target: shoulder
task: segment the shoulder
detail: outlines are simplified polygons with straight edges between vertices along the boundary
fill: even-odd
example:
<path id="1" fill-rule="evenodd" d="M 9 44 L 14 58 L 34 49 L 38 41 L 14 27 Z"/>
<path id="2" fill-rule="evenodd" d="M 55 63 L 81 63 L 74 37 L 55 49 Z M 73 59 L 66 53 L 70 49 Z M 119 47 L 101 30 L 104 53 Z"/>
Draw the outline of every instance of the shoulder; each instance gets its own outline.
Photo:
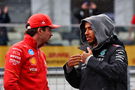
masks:
<path id="1" fill-rule="evenodd" d="M 120 45 L 116 44 L 112 44 L 113 47 L 123 47 Z"/>
<path id="2" fill-rule="evenodd" d="M 123 46 L 115 44 L 113 44 L 109 47 L 108 51 L 111 55 L 114 54 L 121 53 L 126 54 L 125 48 Z"/>
<path id="3" fill-rule="evenodd" d="M 19 60 L 20 61 L 24 55 L 23 52 L 22 48 L 21 47 L 21 46 L 14 44 L 14 45 L 10 47 L 5 57 L 7 61 L 8 60 L 12 60 L 14 63 L 15 60 Z"/>
<path id="4" fill-rule="evenodd" d="M 125 49 L 124 46 L 116 44 L 112 44 L 111 47 L 111 48 L 118 49 Z"/>
<path id="5" fill-rule="evenodd" d="M 118 56 L 122 55 L 126 56 L 126 52 L 124 47 L 120 45 L 113 44 L 111 49 L 114 50 L 111 52 L 116 54 L 116 57 L 118 54 Z"/>
<path id="6" fill-rule="evenodd" d="M 23 51 L 21 42 L 17 42 L 19 43 L 16 43 L 10 47 L 8 53 L 10 52 L 14 52 L 14 51 L 22 53 Z"/>
<path id="7" fill-rule="evenodd" d="M 114 44 L 114 45 L 111 46 L 109 50 L 109 52 L 108 52 L 110 57 L 113 58 L 111 61 L 118 61 L 127 63 L 127 54 L 124 47 L 123 46 Z"/>

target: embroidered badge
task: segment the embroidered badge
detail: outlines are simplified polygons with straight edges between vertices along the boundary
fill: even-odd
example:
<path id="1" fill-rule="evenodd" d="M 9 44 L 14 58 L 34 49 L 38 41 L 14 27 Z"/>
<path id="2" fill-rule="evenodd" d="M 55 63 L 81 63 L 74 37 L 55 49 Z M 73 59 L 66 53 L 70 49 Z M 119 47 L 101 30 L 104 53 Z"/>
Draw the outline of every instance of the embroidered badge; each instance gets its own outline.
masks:
<path id="1" fill-rule="evenodd" d="M 28 52 L 30 55 L 34 55 L 34 51 L 31 49 L 29 49 Z"/>
<path id="2" fill-rule="evenodd" d="M 99 53 L 101 54 L 99 55 L 104 56 L 107 50 L 105 49 Z"/>
<path id="3" fill-rule="evenodd" d="M 20 64 L 20 61 L 16 60 L 17 59 L 12 59 L 10 58 L 9 62 L 13 64 L 14 65 Z"/>
<path id="4" fill-rule="evenodd" d="M 45 24 L 45 21 L 42 21 L 42 24 Z"/>
<path id="5" fill-rule="evenodd" d="M 35 65 L 37 62 L 35 58 L 36 57 L 33 57 L 29 60 L 31 64 Z"/>
<path id="6" fill-rule="evenodd" d="M 29 70 L 33 72 L 33 73 L 37 71 L 37 68 L 30 68 Z"/>

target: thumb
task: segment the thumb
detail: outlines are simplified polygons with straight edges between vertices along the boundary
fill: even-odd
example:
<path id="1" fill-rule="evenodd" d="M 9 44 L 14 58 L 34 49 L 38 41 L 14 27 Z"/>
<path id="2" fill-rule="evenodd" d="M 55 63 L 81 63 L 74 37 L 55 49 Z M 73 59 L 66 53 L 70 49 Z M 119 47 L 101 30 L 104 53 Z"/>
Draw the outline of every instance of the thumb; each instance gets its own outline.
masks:
<path id="1" fill-rule="evenodd" d="M 92 53 L 91 49 L 88 47 L 87 46 L 88 53 Z"/>

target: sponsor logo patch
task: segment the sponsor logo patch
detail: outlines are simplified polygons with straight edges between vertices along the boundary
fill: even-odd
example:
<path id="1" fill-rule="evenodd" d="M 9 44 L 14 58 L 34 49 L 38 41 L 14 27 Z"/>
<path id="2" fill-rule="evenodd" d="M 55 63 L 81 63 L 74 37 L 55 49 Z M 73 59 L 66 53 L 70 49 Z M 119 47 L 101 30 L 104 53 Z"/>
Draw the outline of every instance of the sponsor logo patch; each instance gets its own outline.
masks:
<path id="1" fill-rule="evenodd" d="M 36 57 L 32 57 L 29 61 L 30 61 L 30 63 L 34 65 L 38 63 L 37 62 L 35 58 Z"/>
<path id="2" fill-rule="evenodd" d="M 22 50 L 17 48 L 13 48 L 11 49 L 16 50 L 22 52 Z"/>
<path id="3" fill-rule="evenodd" d="M 33 72 L 36 72 L 37 70 L 37 68 L 30 68 L 29 70 Z"/>
<path id="4" fill-rule="evenodd" d="M 21 57 L 19 56 L 14 55 L 10 55 L 10 58 L 12 58 L 16 59 L 21 60 Z"/>
<path id="5" fill-rule="evenodd" d="M 99 55 L 104 56 L 107 50 L 105 49 L 99 53 L 101 54 Z"/>
<path id="6" fill-rule="evenodd" d="M 20 52 L 16 51 L 13 51 L 13 54 L 20 56 L 21 55 Z"/>
<path id="7" fill-rule="evenodd" d="M 20 64 L 20 61 L 18 61 L 14 59 L 10 59 L 9 62 L 10 62 L 14 65 Z"/>
<path id="8" fill-rule="evenodd" d="M 31 49 L 29 49 L 28 52 L 30 55 L 34 55 L 34 51 Z"/>

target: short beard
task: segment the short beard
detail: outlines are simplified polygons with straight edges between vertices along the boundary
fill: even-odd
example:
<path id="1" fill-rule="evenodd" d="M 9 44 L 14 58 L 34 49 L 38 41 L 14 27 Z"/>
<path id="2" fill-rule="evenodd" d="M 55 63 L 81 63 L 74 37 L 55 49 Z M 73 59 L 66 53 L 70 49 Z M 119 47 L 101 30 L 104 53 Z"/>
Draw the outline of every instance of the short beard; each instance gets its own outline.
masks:
<path id="1" fill-rule="evenodd" d="M 40 48 L 44 46 L 46 44 L 44 43 L 41 44 L 37 47 Z"/>
<path id="2" fill-rule="evenodd" d="M 97 39 L 96 39 L 92 42 L 88 44 L 91 46 L 92 46 L 92 48 L 96 46 L 97 46 Z"/>

